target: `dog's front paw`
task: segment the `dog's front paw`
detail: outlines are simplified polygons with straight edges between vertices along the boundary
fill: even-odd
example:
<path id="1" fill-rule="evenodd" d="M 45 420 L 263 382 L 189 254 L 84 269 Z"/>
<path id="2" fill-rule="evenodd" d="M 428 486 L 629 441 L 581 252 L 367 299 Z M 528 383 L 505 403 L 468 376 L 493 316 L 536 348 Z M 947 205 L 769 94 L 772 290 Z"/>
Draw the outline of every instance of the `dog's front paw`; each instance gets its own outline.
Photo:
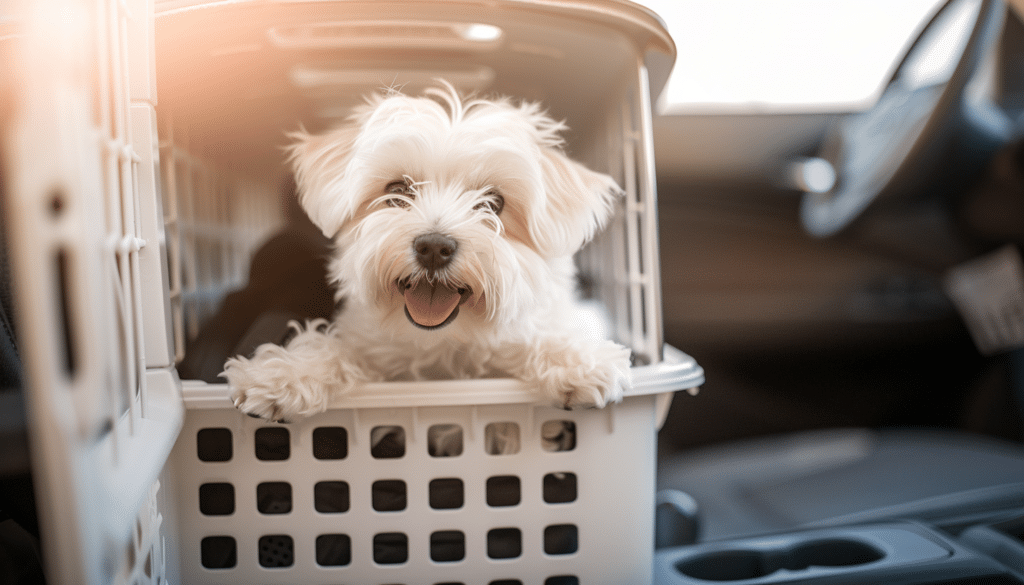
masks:
<path id="1" fill-rule="evenodd" d="M 563 390 L 556 401 L 556 405 L 567 410 L 579 408 L 602 408 L 609 404 L 621 401 L 624 391 L 629 388 L 629 377 L 628 372 L 623 372 L 616 366 L 599 373 L 595 372 L 591 376 L 571 382 L 571 387 Z"/>
<path id="2" fill-rule="evenodd" d="M 312 380 L 301 372 L 282 366 L 282 357 L 278 354 L 284 351 L 278 346 L 257 349 L 256 355 L 251 359 L 239 357 L 229 359 L 226 363 L 223 375 L 227 378 L 231 391 L 230 397 L 235 407 L 248 415 L 276 422 L 289 422 L 327 410 L 328 394 L 319 382 Z"/>
<path id="3" fill-rule="evenodd" d="M 595 346 L 588 344 L 578 347 L 570 343 L 557 343 L 552 347 L 541 348 L 541 354 L 533 357 L 531 371 L 525 372 L 524 379 L 534 378 L 542 390 L 552 398 L 555 405 L 564 409 L 585 408 L 602 408 L 608 404 L 620 401 L 630 382 L 630 349 L 607 340 Z"/>
<path id="4" fill-rule="evenodd" d="M 238 409 L 250 415 L 273 421 L 291 421 L 325 411 L 332 396 L 339 396 L 370 379 L 364 367 L 350 359 L 336 338 L 328 334 L 319 321 L 313 321 L 305 327 L 295 324 L 296 336 L 284 347 L 272 344 L 264 344 L 257 348 L 252 358 L 237 357 L 227 360 L 223 374 L 231 388 L 231 399 Z"/>

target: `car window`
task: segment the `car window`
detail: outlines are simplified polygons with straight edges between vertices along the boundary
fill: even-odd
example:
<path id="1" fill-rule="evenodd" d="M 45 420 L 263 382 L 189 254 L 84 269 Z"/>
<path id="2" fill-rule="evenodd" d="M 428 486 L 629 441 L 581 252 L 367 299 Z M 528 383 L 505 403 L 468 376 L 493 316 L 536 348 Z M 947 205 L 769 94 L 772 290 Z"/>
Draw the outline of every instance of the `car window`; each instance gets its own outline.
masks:
<path id="1" fill-rule="evenodd" d="M 677 63 L 659 104 L 662 113 L 760 113 L 857 111 L 873 105 L 909 43 L 942 2 L 937 0 L 637 0 L 661 15 L 678 47 Z"/>

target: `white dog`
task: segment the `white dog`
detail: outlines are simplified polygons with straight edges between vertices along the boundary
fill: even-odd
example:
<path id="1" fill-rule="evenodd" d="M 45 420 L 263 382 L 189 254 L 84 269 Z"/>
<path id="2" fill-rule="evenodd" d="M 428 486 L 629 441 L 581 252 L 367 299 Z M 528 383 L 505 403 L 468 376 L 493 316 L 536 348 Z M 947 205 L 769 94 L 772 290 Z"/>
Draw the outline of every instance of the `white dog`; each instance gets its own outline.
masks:
<path id="1" fill-rule="evenodd" d="M 561 407 L 600 407 L 620 399 L 629 378 L 630 350 L 611 341 L 589 338 L 575 319 L 575 252 L 606 224 L 622 192 L 612 179 L 568 159 L 561 150 L 563 124 L 552 119 L 535 103 L 514 104 L 508 100 L 461 99 L 446 83 L 414 98 L 394 91 L 369 98 L 344 125 L 320 135 L 297 132 L 289 149 L 302 204 L 312 220 L 337 246 L 327 269 L 345 305 L 333 322 L 312 321 L 284 346 L 262 344 L 251 358 L 230 358 L 224 366 L 235 406 L 247 413 L 271 420 L 288 420 L 325 411 L 331 399 L 369 381 L 512 376 L 536 388 Z"/>

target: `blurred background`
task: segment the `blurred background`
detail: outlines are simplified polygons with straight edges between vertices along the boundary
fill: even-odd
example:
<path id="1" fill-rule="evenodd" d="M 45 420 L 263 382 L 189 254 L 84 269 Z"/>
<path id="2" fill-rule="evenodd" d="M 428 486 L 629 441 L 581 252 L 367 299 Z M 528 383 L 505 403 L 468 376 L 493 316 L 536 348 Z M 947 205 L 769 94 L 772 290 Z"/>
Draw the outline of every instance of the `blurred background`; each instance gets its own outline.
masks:
<path id="1" fill-rule="evenodd" d="M 816 154 L 844 123 L 875 108 L 907 51 L 944 2 L 933 0 L 884 1 L 742 0 L 642 1 L 664 18 L 680 54 L 654 120 L 659 194 L 664 315 L 667 341 L 694 355 L 707 371 L 707 384 L 697 400 L 678 396 L 661 437 L 662 450 L 683 449 L 729 439 L 828 427 L 892 427 L 925 426 L 963 429 L 1021 440 L 1020 409 L 1014 401 L 1008 353 L 983 358 L 941 284 L 952 265 L 999 243 L 995 237 L 963 229 L 962 216 L 944 210 L 942 229 L 930 218 L 905 216 L 898 222 L 868 217 L 856 232 L 824 238 L 811 235 L 800 220 L 804 191 L 787 176 L 793 161 Z M 1013 78 L 996 76 L 1016 40 L 1020 24 L 1012 10 L 1001 32 L 989 41 L 979 77 L 987 76 L 993 101 L 1011 104 Z M 930 50 L 931 68 L 955 67 L 961 46 L 950 40 Z M 963 191 L 978 187 L 999 147 L 964 173 L 972 178 Z M 934 195 L 958 210 L 967 197 L 963 192 L 950 196 L 933 184 Z M 966 37 L 974 26 L 968 15 L 950 27 Z M 913 171 L 927 179 L 933 161 L 920 160 Z M 956 139 L 966 144 L 976 141 L 969 133 Z"/>

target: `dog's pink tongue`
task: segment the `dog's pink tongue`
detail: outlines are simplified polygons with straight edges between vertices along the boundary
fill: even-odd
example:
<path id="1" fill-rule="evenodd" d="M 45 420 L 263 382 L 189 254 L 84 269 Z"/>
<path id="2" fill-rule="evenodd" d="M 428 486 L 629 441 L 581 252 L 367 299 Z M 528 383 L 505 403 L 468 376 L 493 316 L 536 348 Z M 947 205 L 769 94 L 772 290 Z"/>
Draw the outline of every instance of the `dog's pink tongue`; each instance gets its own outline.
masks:
<path id="1" fill-rule="evenodd" d="M 456 308 L 462 298 L 458 291 L 442 285 L 432 285 L 422 280 L 419 284 L 406 290 L 404 294 L 406 306 L 410 316 L 417 324 L 427 327 L 432 327 L 442 324 Z"/>

